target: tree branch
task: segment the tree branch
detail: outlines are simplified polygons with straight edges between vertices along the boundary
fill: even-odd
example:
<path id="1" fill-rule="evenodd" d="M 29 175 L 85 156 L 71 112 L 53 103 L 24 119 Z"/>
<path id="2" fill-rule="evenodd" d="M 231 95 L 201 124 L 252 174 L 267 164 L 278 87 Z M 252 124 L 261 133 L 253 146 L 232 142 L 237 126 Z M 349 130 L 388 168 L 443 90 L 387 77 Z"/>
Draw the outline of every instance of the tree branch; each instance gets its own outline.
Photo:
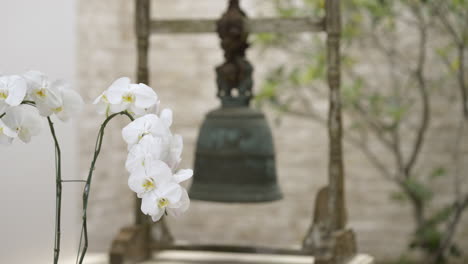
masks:
<path id="1" fill-rule="evenodd" d="M 427 26 L 422 15 L 417 7 L 412 9 L 417 17 L 419 22 L 419 50 L 418 61 L 415 73 L 418 85 L 418 89 L 422 100 L 422 107 L 421 120 L 419 128 L 417 132 L 416 139 L 408 160 L 405 165 L 404 170 L 404 174 L 406 178 L 410 177 L 412 169 L 418 157 L 422 147 L 428 127 L 429 123 L 430 115 L 430 107 L 429 98 L 425 76 L 424 70 L 425 70 L 426 57 L 427 49 L 426 45 L 427 39 Z"/>
<path id="2" fill-rule="evenodd" d="M 453 205 L 454 212 L 452 217 L 447 226 L 447 229 L 445 233 L 441 243 L 439 247 L 430 261 L 430 264 L 437 264 L 439 260 L 443 257 L 452 244 L 453 239 L 455 232 L 462 217 L 463 213 L 468 206 L 468 192 L 463 199 L 455 201 Z"/>

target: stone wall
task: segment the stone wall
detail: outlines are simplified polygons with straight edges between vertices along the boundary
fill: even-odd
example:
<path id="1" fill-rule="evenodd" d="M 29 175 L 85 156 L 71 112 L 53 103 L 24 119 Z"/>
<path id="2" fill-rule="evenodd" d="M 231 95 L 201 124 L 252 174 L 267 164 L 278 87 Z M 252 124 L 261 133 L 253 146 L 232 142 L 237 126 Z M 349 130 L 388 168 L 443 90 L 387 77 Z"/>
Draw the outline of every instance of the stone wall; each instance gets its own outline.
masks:
<path id="1" fill-rule="evenodd" d="M 195 242 L 216 242 L 290 247 L 299 246 L 311 220 L 314 198 L 319 188 L 326 184 L 327 154 L 327 142 L 326 129 L 317 123 L 289 117 L 283 118 L 281 125 L 273 125 L 274 114 L 268 113 L 273 130 L 277 153 L 277 165 L 279 180 L 285 196 L 284 200 L 268 204 L 252 205 L 230 205 L 201 202 L 193 202 L 190 210 L 184 217 L 170 220 L 170 228 L 177 239 Z M 182 167 L 192 167 L 195 142 L 199 127 L 206 112 L 218 106 L 215 96 L 214 67 L 223 61 L 216 35 L 207 34 L 197 36 L 183 35 L 177 36 L 161 35 L 152 37 L 150 58 L 151 72 L 151 85 L 161 98 L 163 106 L 173 108 L 175 116 L 174 131 L 184 136 L 185 146 Z M 85 99 L 89 102 L 93 99 L 115 79 L 122 76 L 135 77 L 136 50 L 133 29 L 133 0 L 81 0 L 78 5 L 79 10 L 78 23 L 79 34 L 78 57 L 79 69 L 78 80 Z M 389 194 L 396 188 L 386 182 L 358 151 L 345 145 L 346 178 L 350 225 L 356 231 L 360 250 L 382 258 L 393 256 L 404 249 L 411 229 L 411 216 L 409 206 L 395 203 L 389 199 Z M 126 150 L 120 135 L 120 128 L 128 122 L 123 117 L 109 126 L 94 180 L 89 214 L 91 239 L 91 250 L 107 250 L 113 237 L 122 226 L 132 222 L 133 197 L 127 186 L 127 175 L 124 169 Z M 218 17 L 225 9 L 225 1 L 213 0 L 190 1 L 186 0 L 154 0 L 152 14 L 157 17 Z M 85 177 L 99 123 L 103 118 L 94 114 L 92 108 L 88 108 L 80 123 L 81 173 Z M 275 62 L 253 47 L 248 55 L 255 67 L 257 84 L 261 82 L 265 67 Z M 267 0 L 252 0 L 243 2 L 249 14 L 268 14 L 271 9 Z M 460 239 L 468 235 L 467 218 L 460 228 Z M 439 131 L 446 129 L 443 125 Z"/>

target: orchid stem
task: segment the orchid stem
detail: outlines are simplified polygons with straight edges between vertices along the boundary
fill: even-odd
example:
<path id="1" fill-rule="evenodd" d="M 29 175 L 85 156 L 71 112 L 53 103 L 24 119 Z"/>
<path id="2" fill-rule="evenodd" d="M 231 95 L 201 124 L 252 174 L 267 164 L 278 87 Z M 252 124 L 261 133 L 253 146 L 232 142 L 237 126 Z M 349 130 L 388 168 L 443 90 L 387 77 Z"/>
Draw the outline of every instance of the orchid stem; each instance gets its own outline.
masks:
<path id="1" fill-rule="evenodd" d="M 116 113 L 108 116 L 104 121 L 101 126 L 96 141 L 94 154 L 89 171 L 85 186 L 83 192 L 83 208 L 82 225 L 82 229 L 80 237 L 79 247 L 77 257 L 77 263 L 82 264 L 88 247 L 87 217 L 88 202 L 91 185 L 93 173 L 95 169 L 95 165 L 98 157 L 100 153 L 104 135 L 105 128 L 111 119 L 118 115 L 127 115 L 132 122 L 135 118 L 126 111 Z"/>
<path id="2" fill-rule="evenodd" d="M 49 116 L 47 118 L 51 134 L 53 138 L 55 146 L 55 157 L 56 179 L 56 208 L 55 213 L 56 211 L 55 224 L 55 231 L 54 254 L 54 264 L 58 263 L 60 251 L 61 227 L 61 212 L 62 190 L 61 167 L 61 152 L 59 144 L 56 135 L 54 125 Z"/>

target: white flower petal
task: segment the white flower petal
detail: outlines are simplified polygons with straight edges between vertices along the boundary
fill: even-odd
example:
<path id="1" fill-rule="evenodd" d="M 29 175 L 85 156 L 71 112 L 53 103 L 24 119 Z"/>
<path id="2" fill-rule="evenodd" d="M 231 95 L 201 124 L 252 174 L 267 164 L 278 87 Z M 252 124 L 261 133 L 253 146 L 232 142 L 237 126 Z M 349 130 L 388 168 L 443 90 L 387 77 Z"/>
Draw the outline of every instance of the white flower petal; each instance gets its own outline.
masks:
<path id="1" fill-rule="evenodd" d="M 171 168 L 171 169 L 175 170 L 178 166 L 181 161 L 181 156 L 183 149 L 183 137 L 177 134 L 171 138 L 171 143 L 166 163 L 167 162 Z"/>
<path id="2" fill-rule="evenodd" d="M 148 195 L 143 196 L 141 204 L 141 210 L 144 214 L 149 215 L 156 215 L 161 211 L 158 206 L 157 203 L 157 199 L 159 198 L 152 193 L 146 194 Z"/>
<path id="3" fill-rule="evenodd" d="M 162 197 L 168 199 L 171 205 L 180 201 L 182 195 L 183 189 L 180 185 L 174 182 L 167 182 L 162 184 L 155 190 L 155 192 L 158 197 Z"/>
<path id="4" fill-rule="evenodd" d="M 17 132 L 16 132 L 9 127 L 0 119 L 0 128 L 1 132 L 0 134 L 4 134 L 8 137 L 14 138 L 17 137 Z"/>
<path id="5" fill-rule="evenodd" d="M 122 135 L 124 139 L 130 147 L 135 144 L 146 135 L 150 134 L 156 137 L 170 137 L 170 132 L 159 119 L 155 114 L 149 114 L 142 117 L 136 119 L 125 127 L 124 127 L 122 131 Z"/>
<path id="6" fill-rule="evenodd" d="M 148 167 L 147 175 L 155 180 L 156 183 L 160 184 L 168 182 L 172 180 L 172 173 L 171 169 L 167 166 L 167 164 L 159 160 L 153 160 L 151 163 L 149 169 Z"/>
<path id="7" fill-rule="evenodd" d="M 12 107 L 7 110 L 5 117 L 2 118 L 5 124 L 12 130 L 19 134 L 18 136 L 23 142 L 28 143 L 31 137 L 36 135 L 40 132 L 42 125 L 42 121 L 35 108 L 31 106 L 25 105 L 20 105 L 18 106 Z"/>
<path id="8" fill-rule="evenodd" d="M 193 176 L 193 170 L 189 169 L 182 169 L 178 171 L 176 172 L 178 173 L 174 174 L 174 178 L 177 183 L 180 183 L 189 179 Z"/>
<path id="9" fill-rule="evenodd" d="M 120 104 L 122 101 L 122 97 L 125 92 L 129 91 L 130 79 L 127 77 L 121 77 L 112 83 L 110 87 L 108 88 L 106 93 L 107 97 L 107 98 L 111 104 Z"/>
<path id="10" fill-rule="evenodd" d="M 114 104 L 110 104 L 109 109 L 112 113 L 117 113 L 127 110 L 127 109 L 129 105 L 130 104 L 123 102 L 125 103 Z"/>
<path id="11" fill-rule="evenodd" d="M 5 125 L 1 119 L 0 120 L 0 144 L 4 145 L 8 145 L 11 144 L 14 138 L 17 137 L 17 133 L 16 133 L 9 128 L 9 127 Z"/>
<path id="12" fill-rule="evenodd" d="M 47 117 L 53 114 L 53 113 L 52 109 L 56 107 L 52 107 L 48 104 L 41 101 L 37 101 L 39 102 L 36 102 L 36 107 L 38 110 L 40 115 L 46 117 Z M 59 107 L 58 105 L 57 107 Z"/>
<path id="13" fill-rule="evenodd" d="M 159 221 L 164 214 L 165 210 L 166 209 L 162 209 L 158 210 L 156 214 L 151 215 L 153 221 L 155 222 Z"/>
<path id="14" fill-rule="evenodd" d="M 144 193 L 146 190 L 143 185 L 144 181 L 145 181 L 146 177 L 144 174 L 136 173 L 131 175 L 130 176 L 128 179 L 128 185 L 130 189 L 139 195 Z"/>
<path id="15" fill-rule="evenodd" d="M 125 142 L 130 146 L 135 144 L 138 143 L 141 130 L 140 127 L 139 127 L 132 122 L 133 123 L 131 123 L 122 129 L 122 136 Z"/>
<path id="16" fill-rule="evenodd" d="M 130 147 L 129 153 L 126 162 L 126 169 L 132 173 L 132 171 L 140 168 L 144 168 L 149 170 L 153 161 L 160 159 L 161 153 L 161 146 L 160 141 L 156 139 L 150 135 L 146 135 L 138 143 Z"/>
<path id="17" fill-rule="evenodd" d="M 63 121 L 67 120 L 71 117 L 76 115 L 82 111 L 83 105 L 84 104 L 83 100 L 79 94 L 75 91 L 71 89 L 66 89 L 62 91 L 62 99 L 63 103 L 62 110 L 58 112 L 56 112 L 57 116 Z"/>
<path id="18" fill-rule="evenodd" d="M 164 124 L 168 127 L 170 127 L 172 124 L 172 120 L 173 114 L 171 109 L 166 108 L 161 111 L 160 118 Z"/>
<path id="19" fill-rule="evenodd" d="M 105 92 L 103 93 L 96 98 L 93 102 L 93 104 L 97 104 L 103 102 L 101 101 L 108 100 L 104 98 L 106 98 Z"/>
<path id="20" fill-rule="evenodd" d="M 20 104 L 24 99 L 26 94 L 27 89 L 27 85 L 25 79 L 17 75 L 14 75 L 10 76 L 6 76 L 0 77 L 1 78 L 8 78 L 8 86 L 7 88 L 9 93 L 8 96 L 5 101 L 8 105 L 12 106 L 16 106 Z"/>
<path id="21" fill-rule="evenodd" d="M 47 80 L 47 78 L 45 74 L 39 71 L 32 70 L 27 72 L 22 76 L 26 79 L 29 91 L 33 89 L 41 88 L 43 85 Z"/>
<path id="22" fill-rule="evenodd" d="M 145 108 L 140 108 L 136 106 L 134 105 L 136 104 L 129 104 L 128 110 L 133 114 L 138 117 L 139 117 L 143 116 L 146 112 Z"/>
<path id="23" fill-rule="evenodd" d="M 144 109 L 152 107 L 158 103 L 158 97 L 157 95 L 152 88 L 144 84 L 140 83 L 133 91 L 133 93 L 135 96 L 135 106 L 139 108 Z"/>
<path id="24" fill-rule="evenodd" d="M 172 216 L 177 217 L 181 215 L 189 209 L 190 205 L 190 200 L 187 191 L 184 189 L 183 188 L 181 198 L 178 202 L 174 204 L 170 204 L 167 209 L 168 214 Z"/>

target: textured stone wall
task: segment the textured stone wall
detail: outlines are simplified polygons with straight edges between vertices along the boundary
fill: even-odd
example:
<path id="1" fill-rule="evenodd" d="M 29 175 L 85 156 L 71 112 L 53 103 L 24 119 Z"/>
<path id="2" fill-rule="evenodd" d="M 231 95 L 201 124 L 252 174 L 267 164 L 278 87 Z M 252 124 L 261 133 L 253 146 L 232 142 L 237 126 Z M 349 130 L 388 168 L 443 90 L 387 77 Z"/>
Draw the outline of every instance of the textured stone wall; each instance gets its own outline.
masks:
<path id="1" fill-rule="evenodd" d="M 299 246 L 311 220 L 314 198 L 318 189 L 326 183 L 327 145 L 326 129 L 318 124 L 300 119 L 284 118 L 279 126 L 273 124 L 274 114 L 268 113 L 273 130 L 277 152 L 277 165 L 279 180 L 285 196 L 285 200 L 268 204 L 254 205 L 230 205 L 201 202 L 193 202 L 190 211 L 182 218 L 170 220 L 170 228 L 177 239 L 195 242 L 216 242 L 290 247 Z M 195 142 L 199 127 L 206 112 L 218 106 L 215 96 L 214 67 L 223 60 L 216 36 L 208 34 L 195 36 L 186 35 L 178 36 L 161 35 L 152 37 L 150 57 L 151 73 L 151 85 L 161 98 L 164 107 L 173 108 L 175 115 L 174 131 L 184 136 L 185 146 L 182 167 L 192 167 Z M 78 5 L 79 10 L 78 23 L 79 35 L 78 56 L 79 70 L 78 79 L 85 98 L 88 102 L 94 98 L 115 79 L 121 76 L 134 77 L 136 58 L 133 28 L 133 0 L 81 0 Z M 360 250 L 381 258 L 391 256 L 405 248 L 411 221 L 410 207 L 390 202 L 389 195 L 394 187 L 386 182 L 358 151 L 346 146 L 345 166 L 350 225 L 356 231 Z M 89 216 L 92 250 L 107 250 L 113 237 L 121 227 L 132 222 L 133 196 L 126 185 L 127 175 L 124 169 L 126 149 L 120 137 L 120 128 L 128 122 L 123 117 L 109 126 L 93 185 Z M 225 1 L 215 0 L 190 1 L 185 0 L 154 0 L 153 5 L 153 17 L 218 17 L 225 8 Z M 81 153 L 81 175 L 85 176 L 99 123 L 103 118 L 95 115 L 91 108 L 87 108 L 87 112 L 81 123 L 80 131 Z M 262 65 L 271 65 L 275 60 L 253 47 L 248 55 L 255 67 L 257 84 L 262 80 Z M 269 14 L 268 0 L 252 0 L 243 2 L 249 14 Z M 448 128 L 443 123 L 432 139 L 443 138 L 443 131 Z M 460 239 L 468 235 L 466 217 L 464 225 L 460 227 Z M 441 157 L 447 156 L 446 144 L 440 143 Z"/>

